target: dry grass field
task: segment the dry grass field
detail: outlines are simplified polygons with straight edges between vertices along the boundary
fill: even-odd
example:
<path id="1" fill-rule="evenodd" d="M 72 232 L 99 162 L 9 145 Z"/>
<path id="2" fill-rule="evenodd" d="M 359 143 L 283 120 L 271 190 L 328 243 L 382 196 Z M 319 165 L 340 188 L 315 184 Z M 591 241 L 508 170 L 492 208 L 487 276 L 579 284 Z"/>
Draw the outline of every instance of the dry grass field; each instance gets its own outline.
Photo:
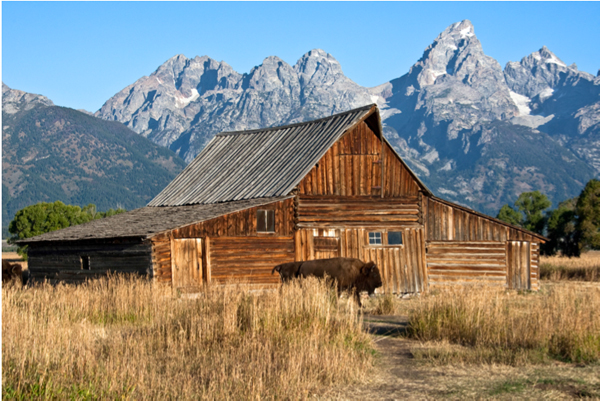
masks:
<path id="1" fill-rule="evenodd" d="M 409 399 L 561 399 L 582 398 L 600 399 L 600 283 L 595 275 L 600 255 L 591 253 L 577 259 L 543 258 L 541 264 L 555 273 L 545 275 L 539 292 L 495 290 L 470 286 L 438 289 L 405 300 L 389 295 L 368 299 L 362 314 L 346 296 L 338 300 L 336 293 L 319 281 L 283 286 L 279 291 L 257 292 L 243 286 L 214 288 L 197 296 L 181 295 L 143 280 L 117 277 L 90 282 L 81 286 L 4 286 L 2 292 L 2 393 L 4 399 L 175 399 L 382 399 L 403 397 Z M 373 330 L 376 321 L 385 330 Z"/>
<path id="2" fill-rule="evenodd" d="M 374 321 L 387 329 L 388 338 L 376 338 L 375 343 L 382 356 L 378 364 L 378 372 L 367 386 L 337 389 L 336 397 L 350 399 L 363 399 L 371 397 L 392 398 L 398 393 L 409 394 L 408 399 L 566 399 L 579 398 L 600 399 L 600 285 L 596 271 L 600 263 L 600 253 L 589 253 L 580 258 L 542 258 L 542 266 L 556 273 L 544 275 L 539 292 L 525 292 L 493 290 L 488 288 L 460 287 L 433 290 L 423 295 L 403 300 L 387 295 L 370 300 L 367 309 L 376 316 L 364 318 L 367 322 Z"/>
<path id="3" fill-rule="evenodd" d="M 321 388 L 337 384 L 363 381 L 371 370 L 374 352 L 371 337 L 364 331 L 354 303 L 345 299 L 338 300 L 336 293 L 318 281 L 286 286 L 279 291 L 257 293 L 243 287 L 214 288 L 196 297 L 173 295 L 171 291 L 143 280 L 113 277 L 86 283 L 78 287 L 67 285 L 52 286 L 44 285 L 24 289 L 16 284 L 2 288 L 2 399 L 293 399 L 304 398 Z"/>
<path id="4" fill-rule="evenodd" d="M 583 254 L 578 258 L 570 258 L 557 256 L 547 257 L 542 256 L 540 259 L 540 275 L 541 279 L 547 279 L 555 281 L 560 280 L 566 280 L 587 281 L 600 282 L 600 251 L 591 251 Z"/>

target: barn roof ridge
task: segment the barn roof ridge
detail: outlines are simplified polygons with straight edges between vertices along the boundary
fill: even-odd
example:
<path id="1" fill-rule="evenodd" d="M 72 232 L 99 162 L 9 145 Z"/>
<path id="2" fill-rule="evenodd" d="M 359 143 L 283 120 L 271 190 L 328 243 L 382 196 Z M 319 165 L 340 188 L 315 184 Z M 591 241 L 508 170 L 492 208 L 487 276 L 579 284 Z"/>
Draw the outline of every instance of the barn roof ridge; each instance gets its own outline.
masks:
<path id="1" fill-rule="evenodd" d="M 323 117 L 317 119 L 294 123 L 286 125 L 273 126 L 269 127 L 252 129 L 248 130 L 228 131 L 223 131 L 216 134 L 215 136 L 223 136 L 238 135 L 249 134 L 262 133 L 268 131 L 274 131 L 287 129 L 310 124 L 317 124 L 321 122 L 355 112 L 363 110 L 369 110 L 374 107 L 378 106 L 374 103 L 368 105 L 356 108 L 339 113 L 334 114 L 329 116 Z"/>

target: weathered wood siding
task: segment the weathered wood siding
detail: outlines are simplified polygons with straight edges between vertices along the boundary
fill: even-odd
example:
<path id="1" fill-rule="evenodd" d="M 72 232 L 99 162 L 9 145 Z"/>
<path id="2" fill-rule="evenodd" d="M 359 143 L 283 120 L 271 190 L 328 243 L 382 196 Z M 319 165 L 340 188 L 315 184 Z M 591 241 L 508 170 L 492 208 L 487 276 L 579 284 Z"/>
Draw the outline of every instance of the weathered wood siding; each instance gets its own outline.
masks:
<path id="1" fill-rule="evenodd" d="M 506 254 L 506 246 L 504 242 L 449 241 L 432 241 L 427 244 L 427 267 L 430 286 L 471 283 L 482 283 L 494 286 L 506 287 L 507 283 Z"/>
<path id="2" fill-rule="evenodd" d="M 299 229 L 295 236 L 295 259 L 299 261 L 319 259 L 338 256 L 342 257 L 357 258 L 365 262 L 373 261 L 379 267 L 383 282 L 383 291 L 395 293 L 420 292 L 427 288 L 427 274 L 425 266 L 425 250 L 423 230 L 418 228 L 394 227 L 380 228 L 374 229 L 363 228 L 317 229 Z M 382 232 L 386 230 L 403 232 L 403 245 L 389 246 L 384 244 L 380 245 L 370 245 L 368 235 L 373 230 Z M 326 253 L 319 249 L 319 245 L 324 239 L 330 244 L 339 243 L 339 248 L 334 252 Z"/>
<path id="3" fill-rule="evenodd" d="M 427 238 L 428 241 L 503 241 L 511 240 L 526 241 L 536 241 L 535 237 L 520 230 L 515 229 L 494 221 L 490 218 L 472 211 L 457 207 L 452 206 L 425 196 L 424 203 Z"/>
<path id="4" fill-rule="evenodd" d="M 153 237 L 153 266 L 158 282 L 171 282 L 175 288 L 193 287 L 214 280 L 218 283 L 233 280 L 255 283 L 269 284 L 278 279 L 277 275 L 266 277 L 265 273 L 268 268 L 272 269 L 276 264 L 293 261 L 294 255 L 294 244 L 292 235 L 294 231 L 294 199 L 289 199 L 247 209 L 202 222 L 193 224 Z M 259 210 L 275 210 L 275 232 L 257 232 L 257 212 Z M 291 255 L 282 258 L 281 254 L 289 251 Z M 172 266 L 181 266 L 177 272 Z"/>
<path id="5" fill-rule="evenodd" d="M 418 196 L 419 186 L 409 172 L 387 144 L 383 144 L 379 138 L 366 123 L 362 122 L 346 134 L 332 146 L 300 183 L 298 187 L 299 195 L 371 196 L 381 197 L 383 185 L 385 198 L 393 197 Z"/>
<path id="6" fill-rule="evenodd" d="M 168 283 L 172 281 L 171 269 L 171 243 L 169 239 L 152 238 L 152 262 L 155 279 L 159 282 L 163 282 Z"/>
<path id="7" fill-rule="evenodd" d="M 272 268 L 278 264 L 294 261 L 294 241 L 292 236 L 287 237 L 223 237 L 210 239 L 211 281 L 217 283 L 225 283 L 238 282 L 250 284 L 276 284 L 280 282 L 278 273 L 272 274 Z"/>
<path id="8" fill-rule="evenodd" d="M 396 198 L 406 196 L 417 196 L 419 193 L 419 186 L 407 168 L 403 164 L 393 150 L 386 144 L 384 144 L 384 162 L 383 166 L 384 172 L 384 198 Z"/>
<path id="9" fill-rule="evenodd" d="M 520 289 L 538 289 L 539 238 L 528 233 L 502 224 L 476 212 L 426 197 L 423 204 L 426 235 L 430 252 L 427 257 L 432 286 L 438 283 L 482 281 L 502 283 L 504 287 Z M 482 248 L 477 252 L 470 252 L 478 255 L 470 260 L 466 257 L 469 248 Z M 452 266 L 452 263 L 465 265 L 458 270 L 452 271 L 440 265 Z M 447 251 L 452 247 L 457 249 L 443 255 L 445 260 L 440 259 L 438 255 Z M 471 269 L 466 270 L 467 262 Z M 504 255 L 501 259 L 500 252 Z M 453 257 L 457 262 L 452 262 Z"/>
<path id="10" fill-rule="evenodd" d="M 199 238 L 207 236 L 212 237 L 258 236 L 270 235 L 277 236 L 289 236 L 293 234 L 294 224 L 294 202 L 291 197 L 290 199 L 252 208 L 229 214 L 213 219 L 176 229 L 171 232 L 172 238 Z M 275 210 L 275 233 L 257 233 L 256 221 L 256 210 Z"/>
<path id="11" fill-rule="evenodd" d="M 204 284 L 203 269 L 203 241 L 199 238 L 193 238 L 191 239 L 175 239 L 171 240 L 171 253 L 173 256 L 171 260 L 171 270 L 173 286 L 175 288 L 195 289 L 200 287 Z"/>
<path id="12" fill-rule="evenodd" d="M 403 231 L 403 245 L 399 246 L 388 246 L 366 245 L 363 249 L 363 261 L 374 261 L 380 269 L 383 283 L 383 291 L 387 293 L 415 293 L 425 291 L 428 287 L 428 279 L 425 261 L 425 249 L 424 238 L 422 229 L 408 228 L 399 231 Z M 368 245 L 368 230 L 365 235 L 365 241 Z"/>
<path id="13" fill-rule="evenodd" d="M 150 242 L 134 241 L 136 242 L 124 241 L 109 243 L 82 241 L 78 241 L 58 243 L 37 243 L 29 245 L 28 256 L 28 264 L 32 281 L 41 281 L 46 279 L 53 283 L 58 281 L 75 283 L 84 281 L 89 278 L 96 278 L 106 275 L 109 271 L 127 273 L 135 273 L 152 276 L 152 248 Z M 89 257 L 89 269 L 83 269 L 82 257 Z"/>
<path id="14" fill-rule="evenodd" d="M 531 243 L 523 241 L 510 241 L 506 243 L 507 265 L 508 287 L 512 289 L 531 289 Z"/>
<path id="15" fill-rule="evenodd" d="M 396 199 L 390 199 L 374 197 L 353 197 L 311 196 L 299 195 L 297 208 L 298 212 L 297 221 L 298 227 L 349 227 L 353 226 L 370 227 L 379 227 L 383 225 L 404 226 L 418 226 L 421 218 L 421 209 L 417 196 L 407 196 Z"/>
<path id="16" fill-rule="evenodd" d="M 530 266 L 531 274 L 531 290 L 539 290 L 539 266 L 540 248 L 540 244 L 537 242 L 533 242 L 530 244 L 531 248 L 531 262 Z"/>

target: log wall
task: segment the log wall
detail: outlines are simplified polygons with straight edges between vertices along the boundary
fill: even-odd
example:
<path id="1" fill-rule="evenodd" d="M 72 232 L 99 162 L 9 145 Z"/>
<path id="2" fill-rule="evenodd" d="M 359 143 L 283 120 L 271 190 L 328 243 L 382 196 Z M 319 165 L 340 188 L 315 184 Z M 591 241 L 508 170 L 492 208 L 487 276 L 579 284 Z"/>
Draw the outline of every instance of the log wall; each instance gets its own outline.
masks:
<path id="1" fill-rule="evenodd" d="M 80 283 L 88 279 L 96 278 L 106 275 L 109 271 L 124 273 L 134 273 L 153 276 L 152 263 L 152 247 L 150 242 L 134 241 L 136 242 L 96 243 L 85 241 L 78 241 L 46 244 L 42 243 L 34 243 L 29 245 L 28 256 L 28 267 L 33 281 L 49 280 L 52 284 L 60 281 L 70 283 Z M 84 269 L 81 257 L 89 257 L 89 269 Z"/>
<path id="2" fill-rule="evenodd" d="M 346 198 L 327 196 L 308 196 L 298 195 L 297 220 L 298 227 L 349 227 L 353 226 L 370 227 L 379 227 L 383 225 L 406 226 L 418 226 L 421 219 L 421 209 L 418 196 L 407 196 L 395 199 L 390 199 L 375 197 L 356 197 Z"/>
<path id="3" fill-rule="evenodd" d="M 294 237 L 288 237 L 273 237 L 269 238 L 253 237 L 223 237 L 210 239 L 211 278 L 212 282 L 223 284 L 225 283 L 238 282 L 250 284 L 277 284 L 281 282 L 278 273 L 272 274 L 272 270 L 276 265 L 294 261 Z"/>
<path id="4" fill-rule="evenodd" d="M 427 267 L 430 286 L 448 285 L 470 283 L 481 283 L 493 286 L 507 287 L 506 246 L 504 242 L 446 241 L 432 241 L 427 244 Z"/>
<path id="5" fill-rule="evenodd" d="M 157 282 L 170 283 L 172 279 L 171 270 L 171 242 L 168 238 L 161 240 L 157 238 L 152 238 L 152 261 L 154 276 Z"/>

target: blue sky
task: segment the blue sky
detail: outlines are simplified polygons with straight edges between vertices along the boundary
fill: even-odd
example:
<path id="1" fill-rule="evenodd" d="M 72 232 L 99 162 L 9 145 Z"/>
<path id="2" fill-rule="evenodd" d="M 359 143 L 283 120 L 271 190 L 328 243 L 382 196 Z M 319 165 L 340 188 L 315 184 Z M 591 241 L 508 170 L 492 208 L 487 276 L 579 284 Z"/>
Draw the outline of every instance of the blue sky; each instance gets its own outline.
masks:
<path id="1" fill-rule="evenodd" d="M 219 61 L 224 60 L 240 73 L 248 72 L 268 56 L 276 55 L 292 65 L 307 51 L 319 47 L 332 54 L 341 64 L 345 74 L 360 85 L 375 86 L 403 75 L 420 57 L 424 49 L 450 24 L 465 19 L 471 20 L 485 53 L 497 59 L 503 67 L 509 61 L 516 61 L 545 45 L 567 64 L 576 62 L 580 70 L 596 74 L 600 66 L 598 39 L 600 35 L 600 2 L 251 2 L 2 2 L 2 81 L 13 88 L 46 95 L 58 105 L 95 111 L 110 97 L 142 76 L 151 74 L 159 65 L 177 53 L 188 56 L 207 55 Z"/>

